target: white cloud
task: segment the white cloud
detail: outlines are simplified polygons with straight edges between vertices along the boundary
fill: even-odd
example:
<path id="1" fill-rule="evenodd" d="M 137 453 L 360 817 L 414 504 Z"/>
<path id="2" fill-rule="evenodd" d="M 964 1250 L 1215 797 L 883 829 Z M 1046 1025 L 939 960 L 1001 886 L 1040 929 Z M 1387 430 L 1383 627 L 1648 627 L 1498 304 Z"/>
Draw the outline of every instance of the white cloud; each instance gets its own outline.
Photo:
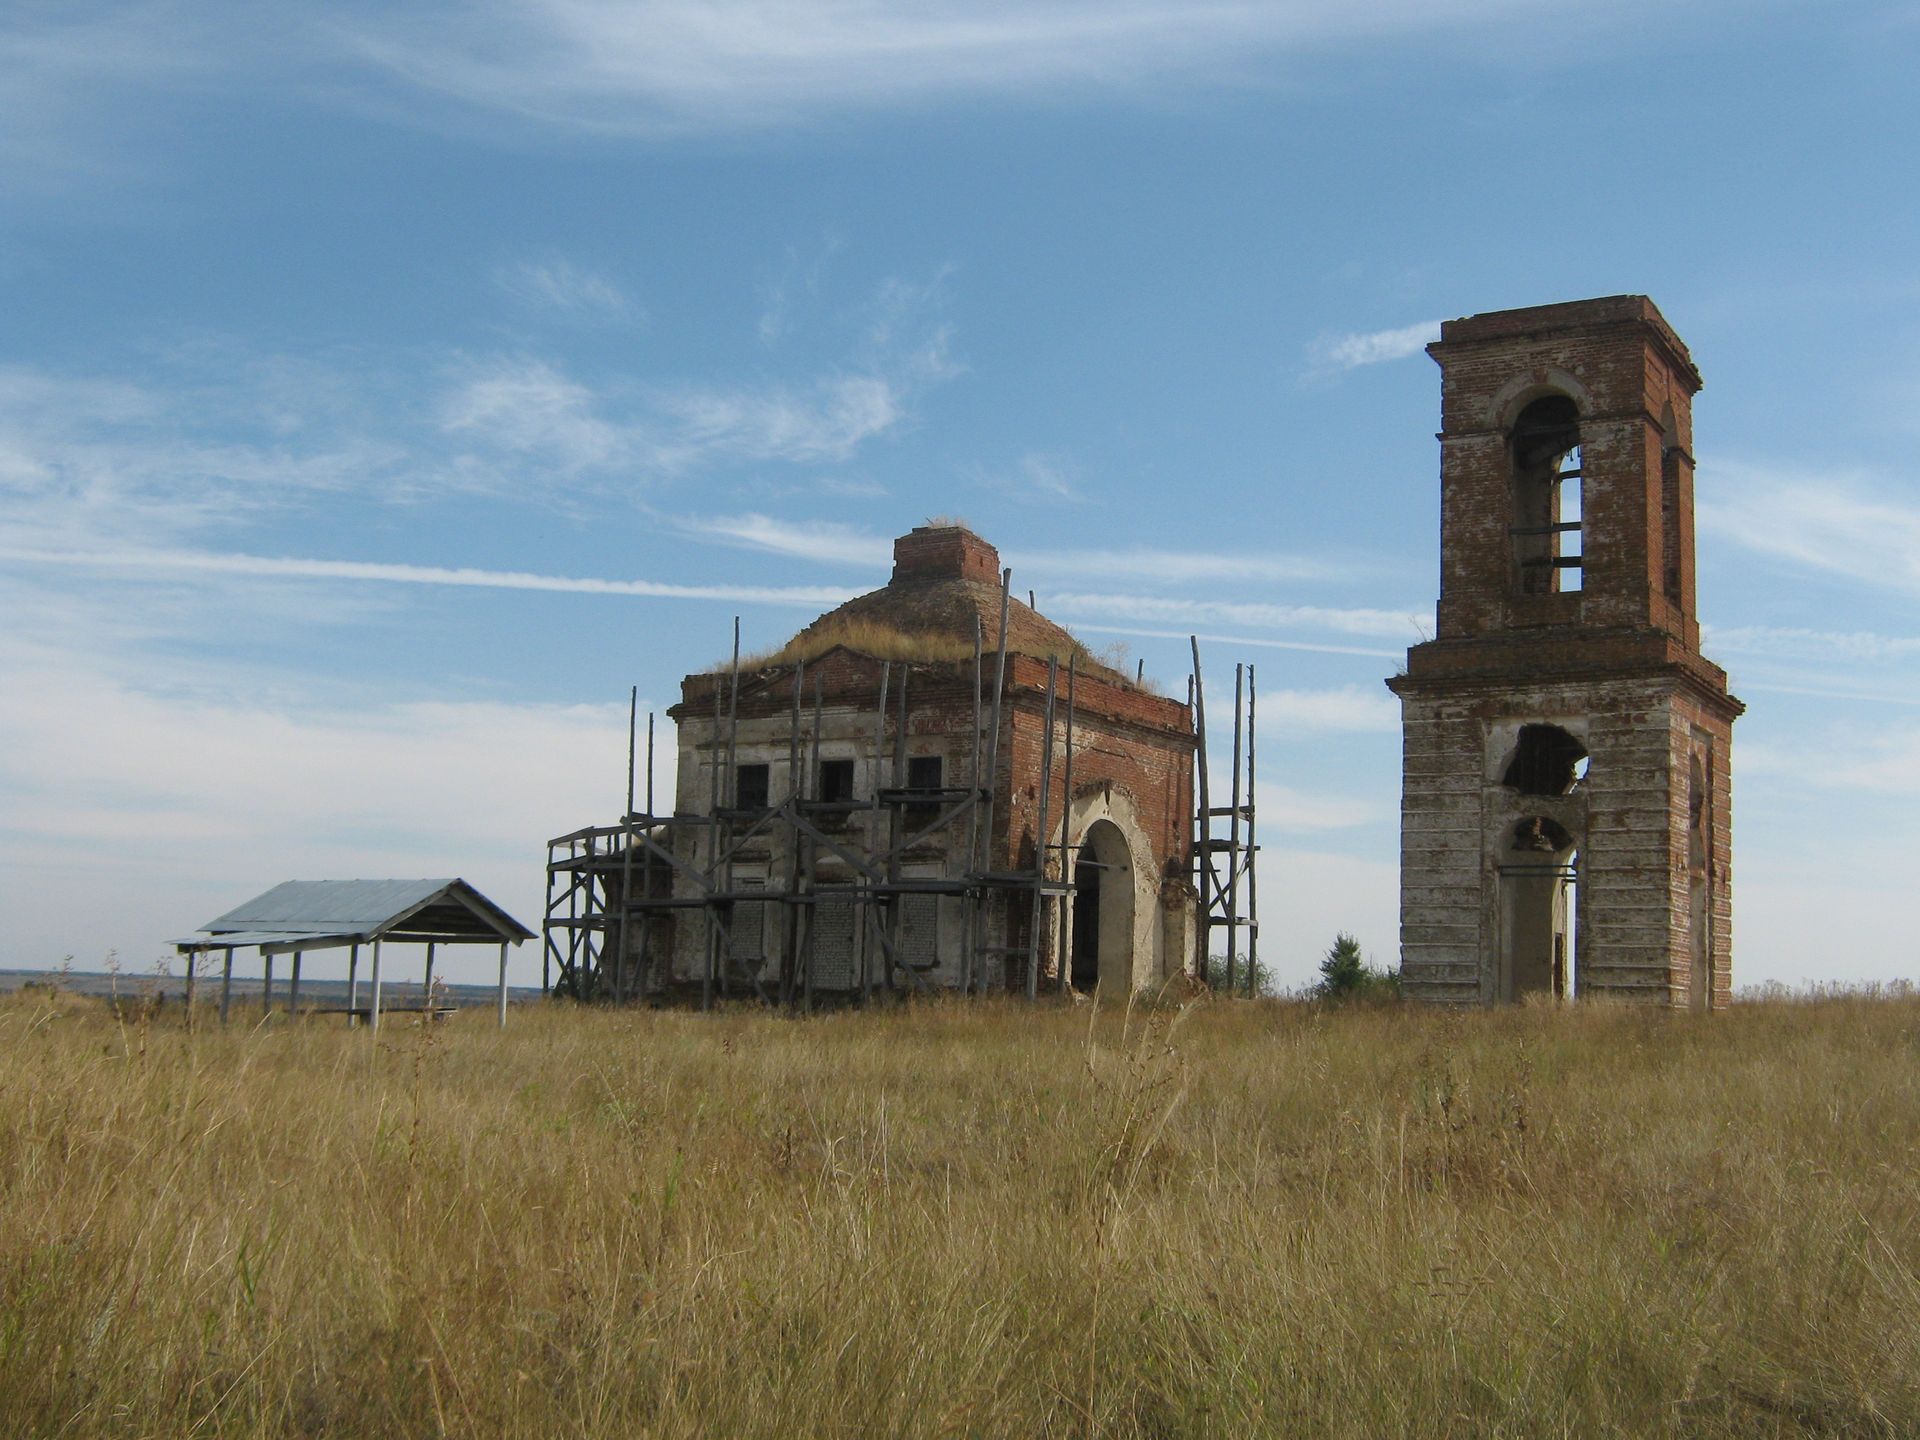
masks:
<path id="1" fill-rule="evenodd" d="M 1702 625 L 1703 647 L 1709 651 L 1798 660 L 1884 661 L 1920 655 L 1920 637 L 1887 635 L 1860 631 L 1833 631 L 1804 628 L 1753 626 L 1726 627 Z"/>
<path id="2" fill-rule="evenodd" d="M 1390 733 L 1399 731 L 1401 720 L 1400 704 L 1382 686 L 1347 686 L 1334 689 L 1263 689 L 1257 695 L 1257 723 L 1262 733 L 1290 734 L 1329 733 Z"/>
<path id="3" fill-rule="evenodd" d="M 1199 600 L 1173 597 L 1099 593 L 1057 593 L 1045 597 L 1041 608 L 1055 618 L 1068 619 L 1080 615 L 1103 620 L 1122 618 L 1166 624 L 1203 624 L 1217 621 L 1276 629 L 1307 628 L 1347 634 L 1399 638 L 1409 641 L 1420 638 L 1419 618 L 1414 612 L 1355 607 L 1344 608 L 1288 604 Z"/>
<path id="4" fill-rule="evenodd" d="M 687 533 L 738 547 L 814 561 L 878 569 L 890 564 L 892 542 L 846 525 L 822 521 L 786 521 L 755 513 L 726 517 L 689 518 L 679 523 Z"/>
<path id="5" fill-rule="evenodd" d="M 1323 337 L 1311 346 L 1314 368 L 1321 370 L 1348 370 L 1368 365 L 1405 358 L 1422 352 L 1427 344 L 1439 338 L 1440 320 L 1430 320 L 1392 329 Z"/>
<path id="6" fill-rule="evenodd" d="M 274 579 L 360 581 L 629 597 L 706 600 L 777 605 L 833 606 L 849 597 L 846 591 L 825 587 L 779 587 L 740 585 L 685 585 L 662 582 L 555 576 L 523 572 L 371 562 L 274 557 L 222 552 L 149 549 L 101 550 L 49 550 L 0 546 L 0 558 L 62 570 L 87 570 L 124 575 L 192 573 Z"/>
<path id="7" fill-rule="evenodd" d="M 106 663 L 9 646 L 5 659 L 11 680 L 0 695 L 0 890 L 13 923 L 0 943 L 0 964 L 50 964 L 68 952 L 95 966 L 110 947 L 137 969 L 206 918 L 283 878 L 464 874 L 527 923 L 537 924 L 541 901 L 538 847 L 543 838 L 607 818 L 609 782 L 625 765 L 626 707 L 436 702 L 369 706 L 322 698 L 294 706 L 272 700 L 254 678 L 210 690 L 142 689 L 115 675 Z M 537 977 L 538 948 L 529 944 L 513 961 L 516 981 Z M 112 853 L 116 883 L 102 886 L 98 867 L 72 858 Z"/>
<path id="8" fill-rule="evenodd" d="M 1180 640 L 1196 639 L 1204 643 L 1243 649 L 1247 647 L 1305 653 L 1340 655 L 1396 660 L 1404 659 L 1404 651 L 1372 647 L 1287 640 L 1263 637 L 1149 628 L 1126 627 L 1075 620 L 1073 628 L 1078 633 L 1112 635 L 1133 638 Z"/>
<path id="9" fill-rule="evenodd" d="M 1178 584 L 1247 581 L 1273 583 L 1352 580 L 1370 573 L 1372 567 L 1356 562 L 1343 562 L 1278 553 L 1256 554 L 1135 547 L 1122 550 L 1083 550 L 1009 551 L 1004 558 L 1021 575 L 1097 578 L 1112 581 L 1152 581 Z"/>
<path id="10" fill-rule="evenodd" d="M 634 424 L 614 424 L 597 413 L 600 399 L 593 391 L 542 361 L 501 361 L 488 364 L 458 384 L 442 401 L 441 420 L 445 431 L 480 441 L 495 448 L 560 466 L 567 474 L 632 466 L 641 451 L 644 431 Z"/>
<path id="11" fill-rule="evenodd" d="M 1885 484 L 1865 472 L 1799 473 L 1737 462 L 1718 465 L 1702 475 L 1696 507 L 1701 532 L 1797 568 L 1845 578 L 1862 587 L 1920 594 L 1920 506 L 1887 494 Z"/>
<path id="12" fill-rule="evenodd" d="M 721 454 L 747 459 L 816 463 L 846 460 L 861 444 L 896 427 L 907 414 L 907 401 L 891 379 L 875 374 L 837 376 L 823 380 L 803 391 L 778 386 L 761 389 L 690 388 L 660 393 L 657 406 L 678 425 L 672 443 L 685 452 Z"/>
<path id="13" fill-rule="evenodd" d="M 328 27 L 356 53 L 425 93 L 547 124 L 615 134 L 665 134 L 802 122 L 823 115 L 977 95 L 1067 96 L 1130 89 L 1202 74 L 1215 81 L 1239 75 L 1256 84 L 1271 76 L 1274 59 L 1345 43 L 1431 35 L 1546 6 L 1527 0 L 1390 0 L 1363 6 L 1329 6 L 1317 0 L 971 0 L 919 0 L 907 5 L 875 0 L 733 0 L 729 4 L 668 0 L 639 7 L 613 0 L 544 0 L 540 3 L 478 3 L 373 10 L 332 18 Z"/>
<path id="14" fill-rule="evenodd" d="M 1002 561 L 1016 571 L 1016 579 L 1057 577 L 1096 578 L 1117 582 L 1144 581 L 1178 584 L 1240 580 L 1272 583 L 1351 580 L 1369 575 L 1376 567 L 1368 563 L 1271 553 L 1257 554 L 1136 547 L 1122 550 L 1066 549 L 1002 551 Z M 688 518 L 680 523 L 688 532 L 755 549 L 829 563 L 885 564 L 890 558 L 892 538 L 841 523 L 777 520 L 758 514 L 743 515 Z M 825 482 L 820 487 L 862 499 L 884 492 L 878 486 Z"/>
<path id="15" fill-rule="evenodd" d="M 560 258 L 525 260 L 496 270 L 495 279 L 502 289 L 524 304 L 578 319 L 617 319 L 627 317 L 633 311 L 628 297 L 615 283 L 604 276 Z"/>

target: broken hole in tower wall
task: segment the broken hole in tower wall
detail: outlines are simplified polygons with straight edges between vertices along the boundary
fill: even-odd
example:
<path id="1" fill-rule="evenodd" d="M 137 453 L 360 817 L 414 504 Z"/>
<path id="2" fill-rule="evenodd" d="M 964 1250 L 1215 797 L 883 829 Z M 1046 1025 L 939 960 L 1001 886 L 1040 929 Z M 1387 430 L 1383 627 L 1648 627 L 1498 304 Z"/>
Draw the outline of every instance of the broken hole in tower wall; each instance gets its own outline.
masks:
<path id="1" fill-rule="evenodd" d="M 1501 783 L 1525 795 L 1550 797 L 1569 794 L 1586 776 L 1588 753 L 1584 745 L 1565 729 L 1553 724 L 1534 723 L 1521 726 L 1513 757 L 1505 768 Z"/>

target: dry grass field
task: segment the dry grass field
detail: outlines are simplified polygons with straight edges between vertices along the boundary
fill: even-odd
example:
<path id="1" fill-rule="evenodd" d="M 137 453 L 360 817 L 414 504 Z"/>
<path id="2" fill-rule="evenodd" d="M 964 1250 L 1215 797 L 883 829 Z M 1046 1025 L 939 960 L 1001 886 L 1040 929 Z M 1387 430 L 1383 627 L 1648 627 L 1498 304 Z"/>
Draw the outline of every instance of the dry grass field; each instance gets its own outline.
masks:
<path id="1" fill-rule="evenodd" d="M 0 1003 L 0 1436 L 71 1436 L 1558 1435 L 1920 1435 L 1920 1003 L 1907 999 L 1752 1004 L 1711 1022 L 1594 1008 L 1448 1016 L 1401 1009 L 1209 1002 L 1185 1012 L 947 1003 L 819 1018 L 527 1010 L 504 1035 L 476 1012 L 429 1032 L 396 1022 L 374 1040 L 327 1022 L 215 1025 L 114 1017 L 97 1001 L 29 994 Z"/>

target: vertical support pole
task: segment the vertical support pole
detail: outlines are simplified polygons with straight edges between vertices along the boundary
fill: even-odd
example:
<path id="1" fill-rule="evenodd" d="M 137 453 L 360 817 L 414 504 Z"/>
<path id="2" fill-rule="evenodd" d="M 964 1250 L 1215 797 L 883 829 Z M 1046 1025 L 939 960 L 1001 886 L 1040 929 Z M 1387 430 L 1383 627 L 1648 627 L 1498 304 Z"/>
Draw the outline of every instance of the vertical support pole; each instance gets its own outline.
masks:
<path id="1" fill-rule="evenodd" d="M 1237 994 L 1237 966 L 1239 943 L 1238 881 L 1242 859 L 1240 843 L 1241 797 L 1240 792 L 1244 665 L 1235 663 L 1235 702 L 1229 831 L 1229 866 L 1227 871 L 1225 910 L 1227 922 L 1228 946 L 1226 974 L 1226 994 Z"/>
<path id="2" fill-rule="evenodd" d="M 187 1020 L 190 1028 L 192 1022 L 195 993 L 195 985 L 197 962 L 202 952 L 189 948 L 185 953 L 185 1006 Z"/>
<path id="3" fill-rule="evenodd" d="M 1198 814 L 1195 853 L 1198 896 L 1197 952 L 1194 975 L 1203 986 L 1210 984 L 1209 969 L 1210 937 L 1212 922 L 1212 896 L 1211 821 L 1208 777 L 1203 675 L 1197 636 L 1190 636 L 1193 661 L 1191 692 L 1195 717 L 1198 794 Z"/>
<path id="4" fill-rule="evenodd" d="M 433 972 L 436 946 L 436 942 L 428 941 L 426 947 L 423 981 L 423 1005 L 430 1007 L 432 1003 L 433 987 Z"/>
<path id="5" fill-rule="evenodd" d="M 568 924 L 566 929 L 567 945 L 561 976 L 562 984 L 571 976 L 573 985 L 573 999 L 581 999 L 579 967 L 579 886 L 582 873 L 579 842 L 572 842 L 569 847 L 569 871 L 567 883 Z"/>
<path id="6" fill-rule="evenodd" d="M 811 721 L 810 750 L 806 773 L 808 785 L 817 787 L 819 782 L 823 689 L 820 678 L 817 674 L 814 678 L 814 690 Z M 816 916 L 809 916 L 805 958 L 805 991 L 808 1009 L 811 1010 L 813 995 L 813 971 Z M 810 862 L 807 872 L 808 891 L 817 898 L 813 883 L 816 872 L 817 846 L 809 843 Z"/>
<path id="7" fill-rule="evenodd" d="M 1257 950 L 1259 931 L 1257 904 L 1257 848 L 1255 826 L 1257 807 L 1255 781 L 1255 758 L 1256 710 L 1255 667 L 1250 663 L 1247 668 L 1247 801 L 1246 820 L 1248 954 L 1247 959 L 1247 991 L 1249 998 L 1257 996 Z"/>
<path id="8" fill-rule="evenodd" d="M 1036 819 L 1036 848 L 1027 955 L 1026 994 L 1030 1001 L 1037 999 L 1040 946 L 1040 924 L 1043 911 L 1049 841 L 1049 806 L 1051 783 L 1058 657 L 1050 657 L 1042 734 L 1039 795 Z"/>
<path id="9" fill-rule="evenodd" d="M 791 821 L 796 817 L 802 782 L 800 754 L 800 722 L 804 675 L 804 660 L 795 660 L 790 716 L 788 790 L 782 811 L 789 822 L 784 826 L 784 837 L 788 846 L 788 870 L 787 903 L 782 907 L 781 982 L 781 1002 L 791 1008 L 796 1002 L 800 987 L 800 937 L 803 920 L 801 907 L 797 902 L 800 892 L 802 833 Z"/>
<path id="10" fill-rule="evenodd" d="M 881 799 L 886 759 L 886 727 L 892 664 L 883 660 L 876 716 L 872 774 L 873 795 L 870 810 L 869 847 L 878 847 L 883 826 L 888 830 L 887 857 L 890 877 L 894 874 L 893 855 L 895 810 L 883 821 Z M 872 939 L 880 930 L 880 920 L 874 909 L 875 903 L 870 880 L 862 889 L 863 899 L 860 905 L 858 928 L 862 953 L 861 984 L 863 999 L 870 997 L 873 989 L 871 966 Z M 892 973 L 889 965 L 884 979 L 891 989 Z M 898 907 L 898 897 L 891 895 L 885 903 Z"/>
<path id="11" fill-rule="evenodd" d="M 637 685 L 630 688 L 629 734 L 626 794 L 622 822 L 622 859 L 618 944 L 614 959 L 614 1006 L 623 1006 L 626 999 L 626 966 L 630 918 L 633 908 L 632 883 L 632 857 L 634 845 L 633 820 L 636 785 L 637 689 Z"/>
<path id="12" fill-rule="evenodd" d="M 358 998 L 358 966 L 360 943 L 354 942 L 350 950 L 349 973 L 348 1022 L 350 1027 L 357 1022 Z"/>
<path id="13" fill-rule="evenodd" d="M 980 828 L 981 692 L 983 674 L 981 623 L 976 612 L 972 622 L 973 662 L 970 700 L 971 714 L 969 781 L 976 794 L 969 806 L 969 831 L 962 876 L 968 883 L 963 895 L 963 951 L 961 963 L 962 993 L 975 994 L 979 911 L 979 887 L 972 877 L 975 871 Z"/>
<path id="14" fill-rule="evenodd" d="M 264 969 L 263 992 L 263 1015 L 271 1015 L 272 1005 L 273 956 L 263 945 L 260 949 Z"/>
<path id="15" fill-rule="evenodd" d="M 508 993 L 507 978 L 508 942 L 502 941 L 499 946 L 498 991 L 498 1027 L 504 1029 L 506 1025 Z"/>
<path id="16" fill-rule="evenodd" d="M 296 1019 L 298 1014 L 302 960 L 302 951 L 292 952 L 289 1000 L 289 1021 Z"/>
<path id="17" fill-rule="evenodd" d="M 1069 951 L 1072 911 L 1072 891 L 1073 875 L 1068 863 L 1069 830 L 1072 818 L 1075 710 L 1075 683 L 1077 668 L 1077 655 L 1070 655 L 1068 672 L 1063 795 L 1060 853 L 1062 890 L 1057 898 L 1059 915 L 1057 941 L 1056 990 L 1063 994 L 1070 988 Z"/>
<path id="18" fill-rule="evenodd" d="M 886 982 L 889 989 L 893 987 L 895 962 L 900 962 L 904 923 L 904 897 L 897 887 L 902 878 L 900 852 L 908 829 L 900 804 L 896 803 L 888 809 L 889 845 L 887 873 L 889 884 L 894 887 L 890 899 L 890 944 Z M 892 787 L 898 792 L 906 786 L 909 666 L 903 663 L 897 705 L 897 721 L 894 747 Z"/>
<path id="19" fill-rule="evenodd" d="M 230 1007 L 234 948 L 229 946 L 223 950 L 223 974 L 219 1013 L 220 1022 L 224 1025 L 228 1022 Z"/>
<path id="20" fill-rule="evenodd" d="M 739 661 L 741 626 L 737 614 L 734 618 L 729 685 L 726 766 L 722 792 L 731 806 L 737 806 L 737 718 L 740 677 Z M 730 901 L 725 926 L 719 942 L 719 984 L 723 998 L 730 994 L 729 966 L 733 947 L 733 931 L 739 917 Z M 719 833 L 726 846 L 720 873 L 721 888 L 729 894 L 734 890 L 733 847 L 733 822 L 727 819 Z"/>
<path id="21" fill-rule="evenodd" d="M 983 799 L 981 873 L 990 872 L 994 855 L 998 756 L 1006 666 L 1010 598 L 1011 568 L 1003 570 L 1000 602 L 992 712 L 988 735 L 984 777 L 980 782 Z M 987 892 L 983 887 L 980 904 L 985 907 Z M 1002 906 L 1003 917 L 1011 906 Z M 1003 933 L 1002 944 L 1007 938 Z M 1007 927 L 1003 918 L 1003 930 Z"/>
<path id="22" fill-rule="evenodd" d="M 552 991 L 550 961 L 555 948 L 552 936 L 552 924 L 556 917 L 553 892 L 555 875 L 554 849 L 550 844 L 547 879 L 546 918 L 542 928 L 542 945 L 541 990 L 543 999 L 551 998 Z M 569 844 L 569 854 L 572 848 Z"/>
<path id="23" fill-rule="evenodd" d="M 370 990 L 370 1029 L 376 1033 L 380 1023 L 382 996 L 382 977 L 381 966 L 382 942 L 376 938 L 372 943 Z"/>

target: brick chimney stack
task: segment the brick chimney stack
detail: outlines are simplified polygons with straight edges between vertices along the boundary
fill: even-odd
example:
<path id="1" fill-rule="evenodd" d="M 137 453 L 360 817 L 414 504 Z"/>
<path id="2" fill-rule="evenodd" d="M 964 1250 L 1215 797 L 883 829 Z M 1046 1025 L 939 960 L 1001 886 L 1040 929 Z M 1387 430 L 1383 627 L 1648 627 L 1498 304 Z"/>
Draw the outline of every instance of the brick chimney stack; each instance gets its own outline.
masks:
<path id="1" fill-rule="evenodd" d="M 963 526 L 920 526 L 895 540 L 893 582 L 942 579 L 976 580 L 998 585 L 1001 578 L 1001 566 L 996 548 Z"/>

